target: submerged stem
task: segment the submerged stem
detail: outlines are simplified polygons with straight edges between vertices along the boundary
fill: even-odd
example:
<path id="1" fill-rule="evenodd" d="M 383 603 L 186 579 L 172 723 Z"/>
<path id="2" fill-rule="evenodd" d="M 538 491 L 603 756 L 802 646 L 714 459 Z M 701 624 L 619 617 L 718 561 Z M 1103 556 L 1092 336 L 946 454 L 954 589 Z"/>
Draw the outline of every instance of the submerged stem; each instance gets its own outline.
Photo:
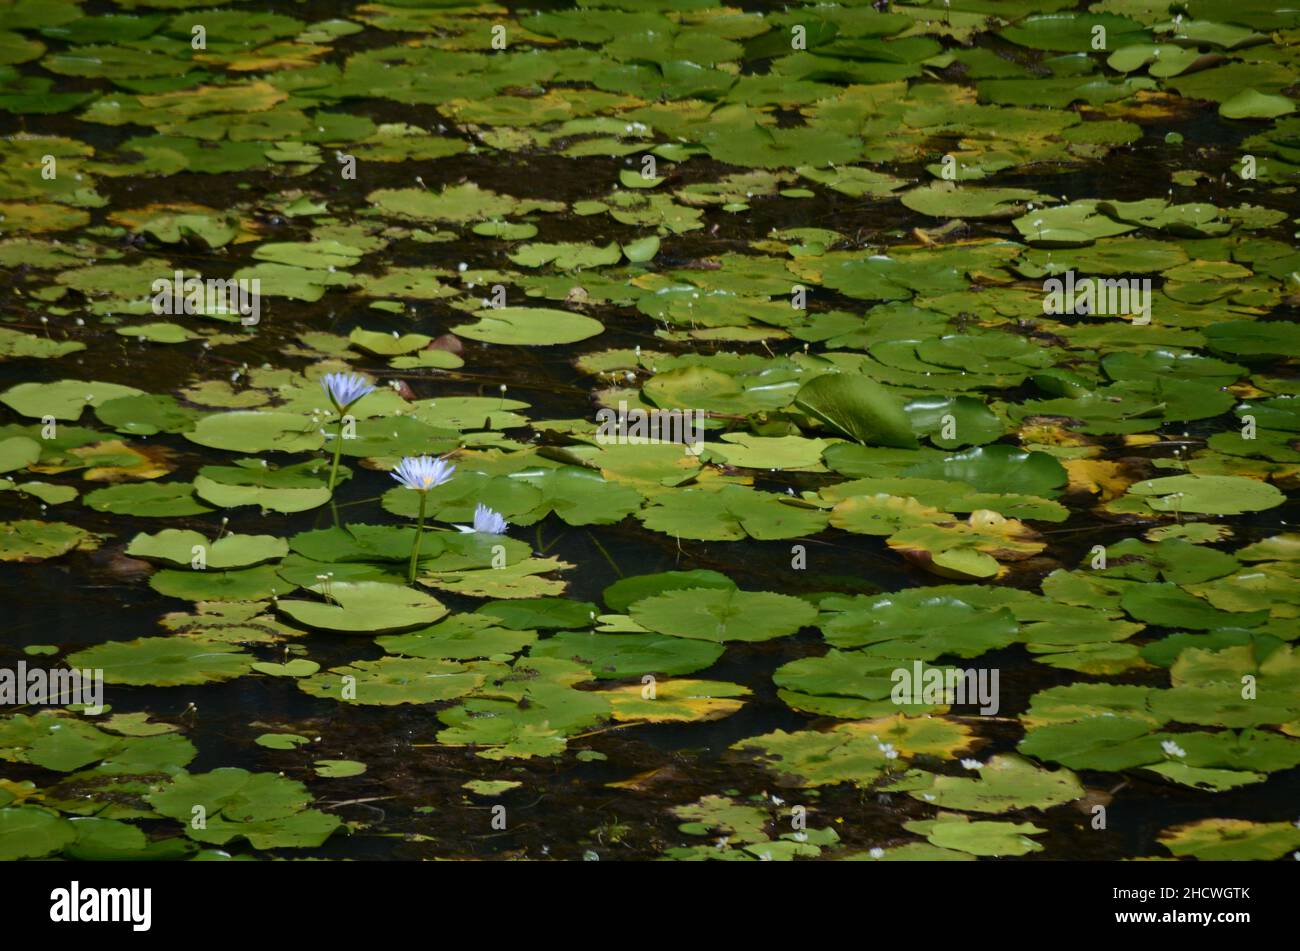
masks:
<path id="1" fill-rule="evenodd" d="M 618 565 L 600 542 L 589 530 L 587 533 L 590 539 L 599 552 L 611 566 L 620 578 L 626 577 Z"/>

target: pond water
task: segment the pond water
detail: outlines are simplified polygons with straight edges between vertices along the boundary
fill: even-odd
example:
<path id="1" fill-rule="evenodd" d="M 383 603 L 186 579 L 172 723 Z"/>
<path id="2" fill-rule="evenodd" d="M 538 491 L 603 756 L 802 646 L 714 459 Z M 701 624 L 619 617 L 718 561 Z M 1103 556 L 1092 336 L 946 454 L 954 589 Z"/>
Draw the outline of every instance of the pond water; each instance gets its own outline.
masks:
<path id="1" fill-rule="evenodd" d="M 1188 2 L 1180 18 L 1142 1 L 717 6 L 705 0 L 482 5 L 454 2 L 235 4 L 18 2 L 0 4 L 0 518 L 0 664 L 102 670 L 106 709 L 0 706 L 0 858 L 954 859 L 1280 858 L 1300 848 L 1300 691 L 1296 393 L 1300 125 L 1292 98 L 1300 14 L 1264 3 Z M 154 281 L 184 275 L 260 282 L 260 321 L 154 311 Z M 704 453 L 602 439 L 594 414 L 621 401 L 637 412 L 678 409 L 708 414 Z M 1046 313 L 1044 280 L 1149 279 L 1149 325 L 1130 312 Z M 893 698 L 896 673 L 919 663 L 997 673 L 997 712 L 944 697 Z M 417 584 L 405 577 L 421 494 L 392 481 L 399 459 L 443 455 L 457 472 L 430 493 Z M 321 376 L 356 371 L 378 389 L 332 408 Z M 459 532 L 480 502 L 506 516 L 507 537 Z M 339 485 L 326 487 L 341 409 L 349 415 Z"/>

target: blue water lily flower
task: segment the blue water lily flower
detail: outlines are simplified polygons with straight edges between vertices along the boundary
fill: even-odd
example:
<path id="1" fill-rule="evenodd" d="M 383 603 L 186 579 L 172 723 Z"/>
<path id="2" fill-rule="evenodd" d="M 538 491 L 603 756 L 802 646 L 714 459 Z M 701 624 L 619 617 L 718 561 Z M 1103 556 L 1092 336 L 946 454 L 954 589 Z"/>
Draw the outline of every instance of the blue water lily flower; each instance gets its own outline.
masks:
<path id="1" fill-rule="evenodd" d="M 340 413 L 366 395 L 374 391 L 376 388 L 359 375 L 355 374 L 334 372 L 326 374 L 320 379 L 322 387 Z"/>
<path id="2" fill-rule="evenodd" d="M 390 475 L 405 487 L 421 492 L 425 492 L 450 480 L 455 468 L 442 459 L 429 456 L 404 457 Z"/>
<path id="3" fill-rule="evenodd" d="M 320 380 L 322 387 L 333 404 L 338 414 L 335 425 L 333 457 L 328 480 L 328 487 L 332 494 L 336 485 L 341 453 L 344 421 L 343 416 L 351 405 L 376 389 L 359 375 L 334 372 L 325 374 Z"/>
<path id="4" fill-rule="evenodd" d="M 505 533 L 508 526 L 507 520 L 499 513 L 479 502 L 475 508 L 473 526 L 455 525 L 461 532 L 500 535 Z"/>
<path id="5" fill-rule="evenodd" d="M 455 467 L 442 459 L 429 456 L 403 457 L 391 474 L 401 485 L 419 492 L 419 503 L 418 518 L 408 568 L 408 583 L 415 583 L 421 542 L 423 535 L 429 490 L 451 480 Z"/>

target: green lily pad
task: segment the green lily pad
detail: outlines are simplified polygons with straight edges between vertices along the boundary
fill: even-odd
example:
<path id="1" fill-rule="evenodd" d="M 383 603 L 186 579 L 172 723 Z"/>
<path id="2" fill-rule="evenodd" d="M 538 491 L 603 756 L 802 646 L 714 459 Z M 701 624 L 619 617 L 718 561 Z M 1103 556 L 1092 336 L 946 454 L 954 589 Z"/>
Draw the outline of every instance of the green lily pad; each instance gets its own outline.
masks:
<path id="1" fill-rule="evenodd" d="M 93 381 L 62 380 L 49 383 L 21 383 L 0 394 L 0 401 L 22 415 L 37 418 L 51 416 L 59 420 L 76 421 L 87 406 L 96 407 L 110 400 L 123 397 L 144 395 L 141 390 L 124 385 Z"/>
<path id="2" fill-rule="evenodd" d="M 703 569 L 689 571 L 674 571 L 623 578 L 607 587 L 602 594 L 603 601 L 612 611 L 624 611 L 633 603 L 644 598 L 669 591 L 687 588 L 736 588 L 735 583 L 719 572 Z"/>
<path id="3" fill-rule="evenodd" d="M 928 703 L 922 698 L 893 697 L 896 684 L 895 672 L 900 669 L 899 661 L 855 651 L 831 650 L 819 657 L 806 657 L 784 664 L 773 672 L 773 681 L 780 689 L 780 698 L 795 709 L 842 718 L 859 718 L 888 715 L 901 711 L 913 714 L 947 710 L 943 697 Z M 922 663 L 923 670 L 938 669 Z"/>
<path id="4" fill-rule="evenodd" d="M 76 839 L 76 831 L 73 824 L 53 811 L 38 807 L 24 806 L 0 808 L 0 859 L 7 861 L 30 858 L 40 858 L 58 852 Z"/>
<path id="5" fill-rule="evenodd" d="M 572 660 L 587 667 L 599 678 L 639 677 L 645 674 L 673 676 L 695 672 L 710 667 L 723 653 L 723 646 L 676 637 L 645 634 L 615 634 L 563 632 L 534 644 L 530 650 L 530 656 L 554 657 Z"/>
<path id="6" fill-rule="evenodd" d="M 1012 217 L 1021 213 L 1027 203 L 1048 200 L 1045 196 L 1031 189 L 1017 188 L 990 188 L 974 186 L 957 186 L 955 182 L 941 181 L 901 194 L 901 200 L 904 205 L 929 216 L 952 218 L 995 218 Z"/>
<path id="7" fill-rule="evenodd" d="M 1140 497 L 1154 512 L 1229 515 L 1266 510 L 1283 504 L 1285 497 L 1275 486 L 1253 479 L 1236 476 L 1214 476 L 1183 475 L 1146 480 L 1129 486 L 1129 493 Z"/>
<path id="8" fill-rule="evenodd" d="M 470 780 L 461 786 L 477 795 L 492 797 L 499 796 L 522 785 L 521 781 L 507 780 Z"/>
<path id="9" fill-rule="evenodd" d="M 46 522 L 34 520 L 0 522 L 0 561 L 35 562 L 57 557 L 77 549 L 92 550 L 98 546 L 96 536 L 71 524 L 60 522 Z"/>
<path id="10" fill-rule="evenodd" d="M 376 643 L 389 653 L 413 657 L 448 660 L 469 660 L 479 658 L 491 658 L 520 652 L 537 640 L 537 632 L 529 630 L 512 630 L 496 625 L 490 615 L 468 614 L 455 614 L 428 628 L 397 635 L 385 635 L 376 639 Z"/>
<path id="11" fill-rule="evenodd" d="M 95 408 L 96 417 L 105 424 L 124 434 L 147 436 L 161 432 L 172 433 L 184 432 L 193 426 L 198 413 L 190 408 L 182 406 L 172 396 L 147 394 L 145 395 L 120 397 L 103 402 Z"/>
<path id="12" fill-rule="evenodd" d="M 1272 119 L 1295 112 L 1297 107 L 1295 101 L 1283 95 L 1263 93 L 1254 89 L 1244 89 L 1220 103 L 1219 111 L 1222 116 L 1229 119 Z"/>
<path id="13" fill-rule="evenodd" d="M 797 786 L 817 787 L 849 782 L 861 787 L 869 786 L 882 776 L 896 761 L 890 758 L 888 749 L 878 737 L 857 731 L 847 732 L 832 730 L 825 732 L 803 731 L 792 733 L 778 730 L 771 733 L 742 740 L 733 745 L 734 750 L 756 754 L 760 763 L 786 781 Z"/>
<path id="14" fill-rule="evenodd" d="M 567 599 L 542 597 L 542 598 L 493 602 L 480 606 L 476 613 L 490 617 L 499 625 L 511 630 L 552 630 L 586 628 L 596 617 L 596 605 Z"/>
<path id="15" fill-rule="evenodd" d="M 325 601 L 283 600 L 277 601 L 277 608 L 292 619 L 307 626 L 351 633 L 365 633 L 390 631 L 430 624 L 447 613 L 447 608 L 432 596 L 402 586 L 377 582 L 338 582 L 312 585 L 308 589 L 323 597 Z"/>
<path id="16" fill-rule="evenodd" d="M 760 641 L 788 635 L 811 623 L 816 617 L 816 608 L 801 599 L 769 592 L 752 592 L 724 589 L 682 589 L 657 595 L 635 602 L 629 609 L 630 616 L 645 629 L 678 637 L 718 642 L 733 641 Z"/>
<path id="17" fill-rule="evenodd" d="M 288 452 L 307 451 L 320 448 L 325 443 L 319 424 L 308 417 L 290 413 L 265 411 L 234 411 L 206 416 L 198 420 L 193 429 L 184 434 L 187 439 L 200 445 L 212 448 L 243 452 L 281 451 Z"/>
<path id="18" fill-rule="evenodd" d="M 796 405 L 835 431 L 864 444 L 912 448 L 917 444 L 900 401 L 878 384 L 864 377 L 842 374 L 825 374 L 814 379 L 800 389 L 795 399 Z"/>
<path id="19" fill-rule="evenodd" d="M 18 436 L 0 440 L 0 473 L 9 472 L 26 468 L 38 460 L 41 454 L 41 445 L 34 440 L 21 436 Z"/>
<path id="20" fill-rule="evenodd" d="M 337 817 L 306 808 L 312 798 L 302 783 L 271 773 L 252 773 L 242 769 L 223 767 L 201 774 L 182 774 L 145 798 L 158 813 L 184 823 L 187 835 L 198 841 L 221 845 L 242 837 L 256 848 L 297 847 L 315 847 L 323 843 L 342 823 Z M 201 807 L 205 822 L 200 826 L 192 821 L 195 807 Z"/>
<path id="21" fill-rule="evenodd" d="M 156 572 L 150 577 L 150 587 L 167 596 L 196 601 L 251 601 L 291 593 L 297 586 L 285 580 L 271 564 L 236 570 L 185 570 L 163 569 Z"/>
<path id="22" fill-rule="evenodd" d="M 923 588 L 870 598 L 861 604 L 845 605 L 849 609 L 832 614 L 822 625 L 828 642 L 840 648 L 867 647 L 869 653 L 886 657 L 931 660 L 946 654 L 969 657 L 1006 646 L 1015 641 L 1019 633 L 1019 626 L 1011 612 L 1005 608 L 990 610 L 984 606 L 976 607 L 955 597 L 937 596 Z"/>
<path id="23" fill-rule="evenodd" d="M 202 514 L 212 510 L 194 498 L 194 486 L 189 483 L 148 483 L 116 485 L 88 493 L 83 500 L 88 507 L 101 512 L 151 517 L 169 517 Z"/>
<path id="24" fill-rule="evenodd" d="M 907 791 L 913 798 L 945 808 L 979 812 L 999 812 L 1033 807 L 1043 809 L 1075 800 L 1083 796 L 1085 790 L 1071 771 L 1063 769 L 1054 772 L 1038 768 L 1023 758 L 1012 755 L 997 755 L 979 767 L 979 779 L 950 776 L 935 776 L 930 786 Z"/>
<path id="25" fill-rule="evenodd" d="M 193 488 L 196 494 L 206 502 L 224 508 L 256 505 L 264 511 L 291 513 L 310 510 L 325 504 L 330 500 L 331 494 L 328 488 L 313 483 L 303 487 L 284 487 L 261 484 L 232 484 L 218 481 L 201 474 L 195 477 Z M 250 482 L 257 477 L 252 476 L 242 481 Z M 207 471 L 218 467 L 204 467 Z"/>
<path id="26" fill-rule="evenodd" d="M 997 444 L 970 449 L 935 462 L 922 462 L 903 471 L 904 476 L 932 479 L 950 479 L 968 484 L 983 492 L 1033 495 L 1051 498 L 1059 493 L 1067 478 L 1066 471 L 1055 458 L 1043 452 L 1024 452 L 1007 445 Z"/>
<path id="27" fill-rule="evenodd" d="M 1190 856 L 1208 861 L 1243 860 L 1267 860 L 1279 858 L 1300 846 L 1300 829 L 1290 822 L 1262 823 L 1239 819 L 1205 819 L 1164 830 L 1160 835 L 1160 842 L 1176 856 Z"/>
<path id="28" fill-rule="evenodd" d="M 501 307 L 476 311 L 477 323 L 456 325 L 451 328 L 452 332 L 461 336 L 489 343 L 538 346 L 573 343 L 595 336 L 604 330 L 603 325 L 595 319 L 571 312 L 545 308 Z"/>
<path id="29" fill-rule="evenodd" d="M 229 680 L 248 673 L 255 658 L 243 652 L 236 645 L 195 637 L 143 637 L 130 641 L 115 641 L 93 646 L 69 655 L 66 660 L 70 666 L 88 669 L 103 669 L 105 682 L 135 685 L 167 686 L 192 685 Z"/>
<path id="30" fill-rule="evenodd" d="M 648 528 L 681 538 L 722 541 L 736 541 L 748 538 L 764 540 L 801 537 L 815 534 L 827 526 L 828 518 L 822 511 L 801 506 L 780 495 L 753 491 L 736 486 L 724 486 L 718 490 L 685 489 L 658 496 L 637 515 Z"/>
<path id="31" fill-rule="evenodd" d="M 1026 836 L 1047 831 L 1032 823 L 1020 823 L 973 821 L 964 816 L 942 814 L 937 820 L 928 822 L 911 822 L 906 825 L 909 831 L 925 834 L 929 842 L 938 847 L 960 851 L 979 856 L 1013 856 L 1042 851 L 1043 846 Z"/>
<path id="32" fill-rule="evenodd" d="M 270 676 L 285 677 L 303 677 L 312 675 L 320 669 L 319 664 L 304 658 L 296 658 L 283 664 L 261 662 L 253 665 L 253 670 Z"/>
<path id="33" fill-rule="evenodd" d="M 229 534 L 212 541 L 198 532 L 178 529 L 165 529 L 153 535 L 139 534 L 133 538 L 126 548 L 127 555 L 166 562 L 191 568 L 196 558 L 201 558 L 207 567 L 216 569 L 241 568 L 283 558 L 290 549 L 286 541 L 269 535 L 251 535 Z"/>

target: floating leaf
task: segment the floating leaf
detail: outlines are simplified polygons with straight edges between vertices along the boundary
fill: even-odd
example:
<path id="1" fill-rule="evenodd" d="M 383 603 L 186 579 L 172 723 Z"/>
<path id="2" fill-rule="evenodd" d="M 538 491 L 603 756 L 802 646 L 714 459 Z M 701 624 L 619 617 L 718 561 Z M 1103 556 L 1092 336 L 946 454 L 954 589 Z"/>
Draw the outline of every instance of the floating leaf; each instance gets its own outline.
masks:
<path id="1" fill-rule="evenodd" d="M 1012 755 L 999 755 L 991 758 L 979 768 L 980 779 L 949 776 L 935 776 L 930 786 L 907 791 L 913 797 L 940 807 L 979 812 L 996 812 L 1033 807 L 1043 809 L 1080 798 L 1085 792 L 1074 774 L 1064 769 L 1054 772 L 1038 768 L 1022 758 Z"/>
<path id="2" fill-rule="evenodd" d="M 1129 488 L 1129 494 L 1142 497 L 1146 505 L 1155 512 L 1174 513 L 1180 512 L 1225 515 L 1266 510 L 1282 504 L 1286 498 L 1276 487 L 1253 479 L 1236 476 L 1213 476 L 1183 475 L 1153 479 L 1133 484 Z"/>
<path id="3" fill-rule="evenodd" d="M 62 380 L 49 383 L 20 383 L 0 394 L 0 400 L 21 415 L 38 418 L 51 416 L 58 420 L 77 421 L 86 407 L 96 407 L 110 400 L 123 397 L 143 395 L 142 391 L 132 387 L 109 383 L 92 381 Z"/>
<path id="4" fill-rule="evenodd" d="M 447 608 L 431 596 L 402 586 L 377 582 L 346 582 L 320 583 L 310 586 L 310 590 L 323 597 L 324 601 L 282 600 L 277 602 L 278 609 L 296 621 L 307 626 L 351 633 L 365 633 L 397 630 L 430 624 L 448 612 Z"/>
<path id="5" fill-rule="evenodd" d="M 457 335 L 489 343 L 538 346 L 572 343 L 592 337 L 604 331 L 603 325 L 595 319 L 571 312 L 543 308 L 503 307 L 477 311 L 474 315 L 479 318 L 478 323 L 454 325 L 450 330 Z"/>
<path id="6" fill-rule="evenodd" d="M 816 615 L 816 608 L 801 599 L 769 592 L 752 592 L 724 589 L 686 589 L 672 591 L 646 598 L 631 605 L 629 615 L 644 628 L 673 636 L 712 641 L 761 641 L 790 634 L 812 622 Z"/>
<path id="7" fill-rule="evenodd" d="M 645 674 L 672 676 L 695 672 L 711 666 L 723 654 L 723 648 L 719 645 L 677 637 L 646 634 L 612 634 L 563 632 L 539 642 L 531 648 L 530 655 L 568 659 L 589 667 L 595 676 L 605 678 L 639 677 Z"/>
<path id="8" fill-rule="evenodd" d="M 93 646 L 69 655 L 66 659 L 71 666 L 86 669 L 103 669 L 105 682 L 137 685 L 169 686 L 198 684 L 228 680 L 248 673 L 254 660 L 252 656 L 243 652 L 235 645 L 194 637 L 143 637 L 130 641 L 115 641 Z"/>
<path id="9" fill-rule="evenodd" d="M 268 535 L 223 535 L 212 541 L 198 532 L 175 529 L 166 529 L 154 535 L 140 534 L 131 540 L 126 550 L 128 555 L 165 561 L 175 565 L 191 566 L 196 558 L 201 558 L 207 567 L 219 569 L 244 567 L 282 558 L 289 553 L 287 541 Z"/>
<path id="10" fill-rule="evenodd" d="M 916 441 L 899 400 L 878 384 L 866 378 L 847 374 L 825 374 L 814 379 L 800 389 L 795 399 L 796 405 L 835 431 L 864 444 L 912 448 Z"/>
<path id="11" fill-rule="evenodd" d="M 739 710 L 750 693 L 748 688 L 732 683 L 677 678 L 656 683 L 653 694 L 648 697 L 640 683 L 603 691 L 611 704 L 613 719 L 621 721 L 674 722 L 694 722 L 720 719 Z"/>
<path id="12" fill-rule="evenodd" d="M 1188 856 L 1211 861 L 1238 860 L 1267 860 L 1279 858 L 1300 846 L 1300 829 L 1290 822 L 1261 823 L 1238 819 L 1206 819 L 1167 829 L 1160 834 L 1160 842 L 1176 856 Z"/>
<path id="13" fill-rule="evenodd" d="M 57 557 L 77 549 L 92 550 L 98 546 L 97 538 L 87 531 L 67 523 L 30 520 L 0 522 L 0 561 L 35 562 Z"/>

